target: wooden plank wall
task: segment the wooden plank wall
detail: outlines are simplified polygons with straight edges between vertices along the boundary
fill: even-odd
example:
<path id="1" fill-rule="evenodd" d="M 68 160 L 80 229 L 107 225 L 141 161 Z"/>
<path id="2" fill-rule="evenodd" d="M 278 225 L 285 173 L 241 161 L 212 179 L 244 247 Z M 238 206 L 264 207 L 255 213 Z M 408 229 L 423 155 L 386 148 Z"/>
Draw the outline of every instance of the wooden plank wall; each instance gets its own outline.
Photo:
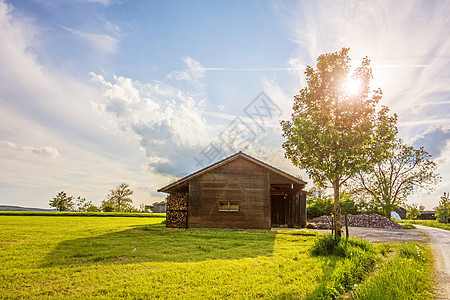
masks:
<path id="1" fill-rule="evenodd" d="M 304 227 L 306 224 L 306 191 L 299 191 L 297 194 L 289 198 L 290 213 L 288 217 L 288 224 L 291 224 L 297 227 Z"/>
<path id="2" fill-rule="evenodd" d="M 254 229 L 270 229 L 270 201 L 269 174 L 267 169 L 257 165 L 243 158 L 237 158 L 229 163 L 191 180 L 189 186 L 189 201 L 188 220 L 190 228 L 231 228 Z M 218 210 L 219 201 L 239 201 L 239 212 L 223 212 Z"/>

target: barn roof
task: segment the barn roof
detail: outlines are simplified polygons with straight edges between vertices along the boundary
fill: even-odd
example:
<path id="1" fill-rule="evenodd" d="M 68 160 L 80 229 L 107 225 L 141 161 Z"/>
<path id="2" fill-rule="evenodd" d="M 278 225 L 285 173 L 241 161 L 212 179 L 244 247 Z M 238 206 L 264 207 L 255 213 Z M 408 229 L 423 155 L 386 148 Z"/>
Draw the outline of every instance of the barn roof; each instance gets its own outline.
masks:
<path id="1" fill-rule="evenodd" d="M 157 190 L 159 192 L 164 192 L 169 193 L 171 189 L 175 188 L 186 183 L 190 180 L 228 163 L 238 158 L 244 158 L 275 173 L 280 175 L 290 180 L 295 184 L 305 185 L 308 183 L 283 171 L 259 160 L 249 155 L 240 151 L 232 155 L 217 162 L 198 171 L 184 177 L 168 185 Z"/>

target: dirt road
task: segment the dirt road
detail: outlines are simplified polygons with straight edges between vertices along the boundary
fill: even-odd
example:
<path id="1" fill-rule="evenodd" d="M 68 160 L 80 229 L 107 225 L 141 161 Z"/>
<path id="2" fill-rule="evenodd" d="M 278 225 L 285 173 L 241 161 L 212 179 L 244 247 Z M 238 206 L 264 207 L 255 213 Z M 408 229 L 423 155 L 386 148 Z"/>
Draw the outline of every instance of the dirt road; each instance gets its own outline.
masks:
<path id="1" fill-rule="evenodd" d="M 349 227 L 349 237 L 358 237 L 362 239 L 377 243 L 384 242 L 393 242 L 395 243 L 400 242 L 415 241 L 424 243 L 429 241 L 428 239 L 421 231 L 414 229 L 407 230 L 403 229 L 391 229 L 377 228 L 355 227 Z"/>
<path id="2" fill-rule="evenodd" d="M 406 230 L 404 229 L 390 229 L 378 228 L 356 227 L 349 227 L 349 237 L 356 237 L 372 242 L 376 243 L 387 242 L 393 242 L 395 243 L 400 242 L 415 241 L 419 242 L 424 243 L 428 242 L 428 239 L 424 233 L 419 230 L 415 229 Z M 323 233 L 330 233 L 330 230 L 316 230 L 315 231 Z"/>
<path id="3" fill-rule="evenodd" d="M 430 239 L 430 243 L 435 259 L 435 264 L 437 279 L 437 299 L 450 299 L 450 231 L 442 229 L 423 226 L 415 225 L 418 229 L 428 235 Z"/>

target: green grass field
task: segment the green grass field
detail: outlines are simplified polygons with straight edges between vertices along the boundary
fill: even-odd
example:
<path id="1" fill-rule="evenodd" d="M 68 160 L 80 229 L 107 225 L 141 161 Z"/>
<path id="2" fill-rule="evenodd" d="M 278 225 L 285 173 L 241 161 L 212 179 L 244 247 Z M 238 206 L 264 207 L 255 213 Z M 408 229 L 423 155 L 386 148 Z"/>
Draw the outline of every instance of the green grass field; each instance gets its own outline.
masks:
<path id="1" fill-rule="evenodd" d="M 329 291 L 344 286 L 341 282 L 352 280 L 352 272 L 359 272 L 370 281 L 375 275 L 384 273 L 359 269 L 354 259 L 335 256 L 314 256 L 310 254 L 310 249 L 317 238 L 314 233 L 293 231 L 278 232 L 254 230 L 165 229 L 161 218 L 126 217 L 62 216 L 10 216 L 2 215 L 0 221 L 0 298 L 73 298 L 84 299 L 88 298 L 173 299 L 219 299 L 223 298 L 244 299 L 264 298 L 269 299 L 319 299 Z M 380 270 L 401 253 L 397 245 L 379 245 L 374 248 L 378 264 L 375 268 Z M 357 249 L 356 255 L 362 251 Z M 384 288 L 378 284 L 376 288 Z"/>
<path id="2" fill-rule="evenodd" d="M 398 223 L 409 224 L 415 225 L 414 224 L 432 227 L 439 228 L 447 230 L 450 230 L 450 223 L 444 224 L 446 223 L 441 223 L 436 220 L 397 220 Z"/>

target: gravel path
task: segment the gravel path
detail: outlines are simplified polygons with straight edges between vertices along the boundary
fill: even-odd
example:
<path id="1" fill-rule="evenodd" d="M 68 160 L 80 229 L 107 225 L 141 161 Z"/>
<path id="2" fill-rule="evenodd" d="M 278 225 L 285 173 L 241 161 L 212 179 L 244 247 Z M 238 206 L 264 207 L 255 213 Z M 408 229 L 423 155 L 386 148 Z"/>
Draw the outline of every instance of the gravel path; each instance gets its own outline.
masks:
<path id="1" fill-rule="evenodd" d="M 400 242 L 415 241 L 424 243 L 428 242 L 428 238 L 418 229 L 392 229 L 376 228 L 354 227 L 349 227 L 349 237 L 358 237 L 362 239 L 377 243 L 384 242 Z"/>
<path id="2" fill-rule="evenodd" d="M 437 299 L 441 300 L 450 299 L 450 231 L 442 229 L 429 227 L 418 225 L 414 225 L 421 231 L 428 235 L 430 239 L 430 244 L 434 255 L 435 261 L 436 274 L 437 284 Z"/>
<path id="3" fill-rule="evenodd" d="M 424 243 L 429 241 L 424 233 L 417 229 L 391 229 L 379 228 L 357 227 L 349 227 L 349 237 L 357 237 L 368 241 L 377 243 L 386 242 L 399 242 L 416 241 Z M 313 230 L 323 233 L 331 233 L 331 230 Z"/>

